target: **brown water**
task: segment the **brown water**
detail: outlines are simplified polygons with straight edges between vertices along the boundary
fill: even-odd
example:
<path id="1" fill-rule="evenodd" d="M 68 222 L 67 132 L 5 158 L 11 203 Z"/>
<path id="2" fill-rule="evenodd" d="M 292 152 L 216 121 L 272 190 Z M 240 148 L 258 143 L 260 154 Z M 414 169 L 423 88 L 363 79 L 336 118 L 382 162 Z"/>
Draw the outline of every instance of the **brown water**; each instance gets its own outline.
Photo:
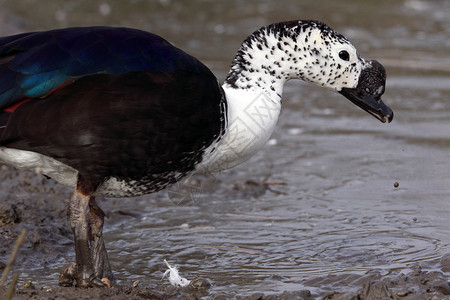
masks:
<path id="1" fill-rule="evenodd" d="M 365 58 L 377 59 L 387 67 L 388 77 L 384 101 L 396 112 L 393 124 L 382 124 L 339 95 L 299 82 L 288 82 L 283 97 L 283 112 L 277 129 L 266 147 L 248 162 L 232 170 L 207 177 L 200 177 L 162 193 L 136 199 L 107 200 L 100 205 L 122 213 L 122 217 L 108 220 L 105 229 L 108 249 L 117 278 L 124 283 L 139 279 L 144 282 L 158 282 L 166 269 L 162 259 L 179 266 L 182 275 L 191 279 L 198 276 L 210 279 L 215 292 L 238 291 L 244 294 L 254 291 L 271 292 L 304 289 L 349 289 L 352 282 L 327 275 L 380 273 L 387 274 L 399 272 L 418 262 L 432 270 L 439 259 L 450 251 L 450 7 L 446 1 L 413 0 L 353 1 L 158 1 L 51 1 L 0 1 L 5 32 L 39 30 L 66 26 L 107 25 L 136 27 L 159 34 L 204 62 L 223 80 L 235 52 L 244 38 L 259 27 L 274 22 L 292 19 L 320 19 L 348 37 Z M 39 264 L 22 271 L 40 275 L 39 279 L 49 285 L 56 284 L 56 275 L 68 262 L 61 259 L 52 269 L 39 272 Z M 286 183 L 269 187 L 276 192 L 266 191 L 247 180 L 260 184 L 263 180 Z"/>

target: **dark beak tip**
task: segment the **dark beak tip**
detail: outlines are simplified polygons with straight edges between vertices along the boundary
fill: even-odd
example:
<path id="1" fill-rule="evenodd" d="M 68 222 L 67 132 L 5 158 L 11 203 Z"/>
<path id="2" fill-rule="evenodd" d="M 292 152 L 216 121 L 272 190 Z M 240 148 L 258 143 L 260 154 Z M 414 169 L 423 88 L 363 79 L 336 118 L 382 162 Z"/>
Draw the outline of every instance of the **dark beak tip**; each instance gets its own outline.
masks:
<path id="1" fill-rule="evenodd" d="M 388 114 L 380 115 L 379 119 L 382 123 L 386 123 L 386 119 L 387 121 L 387 123 L 391 123 L 393 119 L 394 115 L 394 114 L 392 111 Z"/>
<path id="2" fill-rule="evenodd" d="M 394 113 L 392 111 L 391 113 L 388 117 L 388 123 L 391 123 L 394 117 Z"/>

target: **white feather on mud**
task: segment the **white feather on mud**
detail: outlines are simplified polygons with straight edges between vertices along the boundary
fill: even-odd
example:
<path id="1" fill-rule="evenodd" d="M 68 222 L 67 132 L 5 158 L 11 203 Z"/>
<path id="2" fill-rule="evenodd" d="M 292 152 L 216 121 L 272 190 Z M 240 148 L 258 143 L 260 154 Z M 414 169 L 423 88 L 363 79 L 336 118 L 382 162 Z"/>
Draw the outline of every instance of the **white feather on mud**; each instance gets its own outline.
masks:
<path id="1" fill-rule="evenodd" d="M 168 268 L 163 275 L 162 279 L 161 280 L 165 278 L 168 274 L 168 278 L 171 285 L 178 287 L 184 287 L 188 285 L 191 281 L 187 279 L 180 276 L 178 270 L 178 268 L 174 266 L 175 267 L 170 266 L 170 264 L 164 258 L 164 263 L 166 264 Z"/>

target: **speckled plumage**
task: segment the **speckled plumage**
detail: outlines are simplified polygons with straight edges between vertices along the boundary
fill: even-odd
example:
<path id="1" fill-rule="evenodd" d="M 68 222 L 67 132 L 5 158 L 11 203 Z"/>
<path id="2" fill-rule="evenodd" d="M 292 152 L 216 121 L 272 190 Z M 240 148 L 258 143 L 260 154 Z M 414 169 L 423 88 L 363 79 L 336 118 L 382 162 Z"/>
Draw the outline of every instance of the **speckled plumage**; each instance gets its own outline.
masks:
<path id="1" fill-rule="evenodd" d="M 290 21 L 266 26 L 256 31 L 245 40 L 235 58 L 234 63 L 227 77 L 226 81 L 230 86 L 251 88 L 255 85 L 259 87 L 269 86 L 270 91 L 275 91 L 274 81 L 284 82 L 290 79 L 295 78 L 311 82 L 338 91 L 344 86 L 355 85 L 359 76 L 360 67 L 356 62 L 364 62 L 354 48 L 346 38 L 333 30 L 323 23 L 318 21 Z M 339 50 L 336 54 L 336 46 L 348 52 L 352 63 L 348 65 L 338 57 Z M 270 77 L 272 81 L 267 81 L 266 77 Z"/>

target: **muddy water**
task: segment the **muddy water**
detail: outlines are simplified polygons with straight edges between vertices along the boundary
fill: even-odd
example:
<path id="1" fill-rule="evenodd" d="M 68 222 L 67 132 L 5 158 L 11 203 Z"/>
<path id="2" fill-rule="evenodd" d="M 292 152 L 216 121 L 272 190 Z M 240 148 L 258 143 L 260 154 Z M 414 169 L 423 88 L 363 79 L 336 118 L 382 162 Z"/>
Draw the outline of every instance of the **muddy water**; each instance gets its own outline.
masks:
<path id="1" fill-rule="evenodd" d="M 355 44 L 363 57 L 377 59 L 387 67 L 388 79 L 384 100 L 395 112 L 393 124 L 382 124 L 340 96 L 300 82 L 289 82 L 285 88 L 282 115 L 277 129 L 266 147 L 244 165 L 220 174 L 193 178 L 162 193 L 136 199 L 111 199 L 100 202 L 110 216 L 104 229 L 110 256 L 118 281 L 127 282 L 138 279 L 145 283 L 159 281 L 165 269 L 163 258 L 180 267 L 181 274 L 190 279 L 199 276 L 211 280 L 214 292 L 238 291 L 243 294 L 255 291 L 270 292 L 301 289 L 322 290 L 350 289 L 354 283 L 351 274 L 398 273 L 417 262 L 433 270 L 442 256 L 450 253 L 450 66 L 450 8 L 445 1 L 422 1 L 418 0 L 369 2 L 355 1 L 219 1 L 161 2 L 133 1 L 26 1 L 0 1 L 8 31 L 38 30 L 57 27 L 100 24 L 137 27 L 160 34 L 206 63 L 222 81 L 239 43 L 252 31 L 265 24 L 288 19 L 321 19 L 345 35 Z M 43 270 L 39 264 L 22 266 L 22 275 L 37 276 L 36 281 L 46 285 L 56 284 L 56 275 L 71 260 L 60 258 Z M 263 181 L 281 183 L 265 187 Z"/>

